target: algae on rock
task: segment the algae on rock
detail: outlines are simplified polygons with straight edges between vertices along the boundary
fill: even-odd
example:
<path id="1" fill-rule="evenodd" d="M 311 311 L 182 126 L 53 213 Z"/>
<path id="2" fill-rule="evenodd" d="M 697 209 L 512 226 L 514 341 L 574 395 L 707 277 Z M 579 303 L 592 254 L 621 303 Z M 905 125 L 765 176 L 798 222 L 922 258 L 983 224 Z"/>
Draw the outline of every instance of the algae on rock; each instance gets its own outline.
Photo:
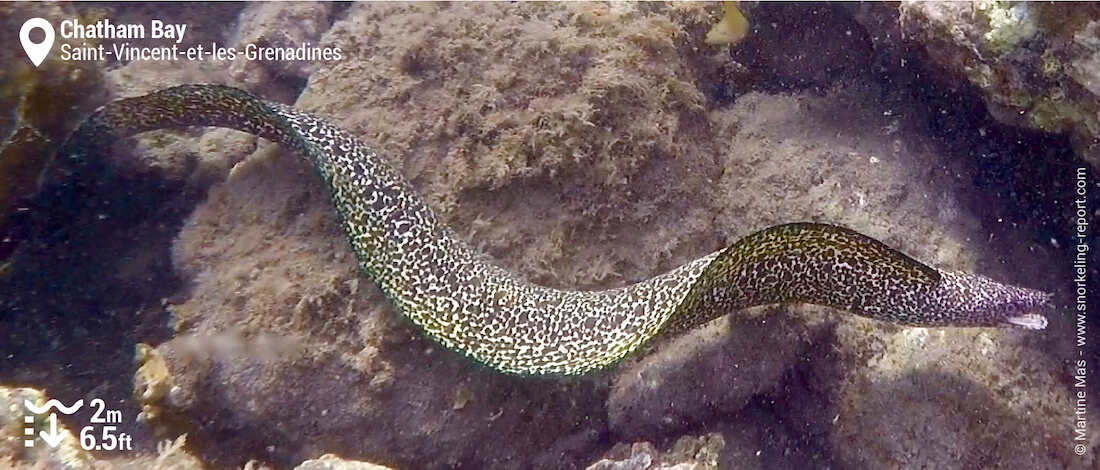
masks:
<path id="1" fill-rule="evenodd" d="M 950 74 L 963 77 L 983 92 L 990 113 L 1002 123 L 1069 135 L 1080 158 L 1100 169 L 1100 86 L 1100 40 L 1095 36 L 1100 18 L 1100 7 L 1093 3 L 1059 3 L 989 1 L 970 3 L 936 2 L 908 2 L 901 4 L 901 26 L 908 35 L 922 44 L 932 60 Z"/>

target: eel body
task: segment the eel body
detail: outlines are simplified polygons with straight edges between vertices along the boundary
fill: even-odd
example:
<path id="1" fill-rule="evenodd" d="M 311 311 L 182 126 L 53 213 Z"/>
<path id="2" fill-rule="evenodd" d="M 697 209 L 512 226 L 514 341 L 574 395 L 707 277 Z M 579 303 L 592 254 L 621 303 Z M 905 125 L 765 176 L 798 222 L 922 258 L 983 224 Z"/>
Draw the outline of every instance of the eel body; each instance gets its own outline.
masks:
<path id="1" fill-rule="evenodd" d="M 879 320 L 906 325 L 1045 328 L 1046 320 L 1039 312 L 1049 306 L 1049 295 L 1040 291 L 1001 284 L 980 275 L 942 271 L 923 264 L 871 238 L 847 229 L 824 224 L 798 223 L 767 228 L 669 272 L 630 286 L 602 291 L 570 291 L 551 289 L 530 283 L 483 259 L 448 229 L 395 169 L 359 140 L 331 124 L 282 104 L 268 102 L 240 89 L 216 85 L 187 85 L 113 102 L 96 111 L 61 145 L 55 165 L 78 167 L 112 140 L 160 128 L 211 126 L 237 129 L 275 142 L 305 156 L 326 183 L 348 239 L 362 267 L 403 315 L 441 344 L 502 372 L 529 375 L 578 375 L 613 364 L 662 331 L 686 329 L 735 310 L 757 305 L 799 302 L 821 304 Z"/>

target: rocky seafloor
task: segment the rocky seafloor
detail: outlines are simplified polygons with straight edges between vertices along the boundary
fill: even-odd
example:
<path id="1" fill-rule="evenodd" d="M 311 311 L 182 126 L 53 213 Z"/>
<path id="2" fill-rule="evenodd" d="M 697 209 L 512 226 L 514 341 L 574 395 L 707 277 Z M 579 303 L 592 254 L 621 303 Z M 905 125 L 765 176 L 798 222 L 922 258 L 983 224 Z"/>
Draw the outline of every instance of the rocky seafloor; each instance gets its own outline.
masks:
<path id="1" fill-rule="evenodd" d="M 305 161 L 264 141 L 229 130 L 159 131 L 117 143 L 95 201 L 56 224 L 78 234 L 61 246 L 25 238 L 2 270 L 0 392 L 12 414 L 0 420 L 0 466 L 62 468 L 434 468 L 1011 469 L 1089 469 L 1100 464 L 1100 425 L 1090 416 L 1087 441 L 1074 441 L 1075 360 L 1097 357 L 1096 346 L 1075 349 L 1070 241 L 1076 169 L 1098 167 L 1095 149 L 1100 14 L 1094 8 L 1005 4 L 742 4 L 751 29 L 739 44 L 709 45 L 703 40 L 723 11 L 718 3 L 492 3 L 0 4 L 0 42 L 11 39 L 27 17 L 109 19 L 116 24 L 160 19 L 190 25 L 183 46 L 200 44 L 340 47 L 342 60 L 286 63 L 253 61 L 96 62 L 75 67 L 52 56 L 36 71 L 5 71 L 4 105 L 23 110 L 0 131 L 12 136 L 27 121 L 49 145 L 98 104 L 182 83 L 224 82 L 319 115 L 368 142 L 402 172 L 457 234 L 513 272 L 542 285 L 573 289 L 615 288 L 660 274 L 767 226 L 794 221 L 826 222 L 855 228 L 938 268 L 979 272 L 999 280 L 1054 292 L 1058 310 L 1045 331 L 903 328 L 813 306 L 759 308 L 734 314 L 653 346 L 605 372 L 568 380 L 503 376 L 439 347 L 402 319 L 358 268 L 323 186 Z M 134 452 L 30 452 L 23 448 L 17 396 L 70 401 L 100 397 L 123 412 L 122 430 L 135 437 Z M 31 190 L 13 183 L 0 198 L 6 220 L 20 221 L 17 192 Z M 30 108 L 25 97 L 79 86 L 89 90 Z M 62 420 L 75 431 L 89 421 L 87 412 Z M 1100 273 L 1088 271 L 1095 293 Z"/>

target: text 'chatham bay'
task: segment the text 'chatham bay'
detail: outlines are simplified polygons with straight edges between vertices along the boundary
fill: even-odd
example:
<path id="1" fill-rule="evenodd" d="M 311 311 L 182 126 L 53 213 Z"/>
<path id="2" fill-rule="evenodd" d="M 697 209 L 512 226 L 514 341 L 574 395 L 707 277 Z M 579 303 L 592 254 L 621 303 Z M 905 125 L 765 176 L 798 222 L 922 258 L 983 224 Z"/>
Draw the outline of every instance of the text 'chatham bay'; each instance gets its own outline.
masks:
<path id="1" fill-rule="evenodd" d="M 77 19 L 61 21 L 59 33 L 63 38 L 93 40 L 92 44 L 85 42 L 78 46 L 66 43 L 61 45 L 61 60 L 98 61 L 106 60 L 109 54 L 118 60 L 126 61 L 135 60 L 175 60 L 178 53 L 176 45 L 183 41 L 188 25 L 167 23 L 156 19 L 150 20 L 148 27 L 144 24 L 113 23 L 107 18 L 89 24 L 82 23 Z M 108 50 L 100 40 L 127 39 L 171 39 L 174 44 L 170 47 L 132 47 L 128 43 L 114 44 Z"/>
<path id="2" fill-rule="evenodd" d="M 76 39 L 175 39 L 176 44 L 182 42 L 187 26 L 183 24 L 171 24 L 155 19 L 151 20 L 148 30 L 144 24 L 116 24 L 107 19 L 100 20 L 90 24 L 81 24 L 78 19 L 64 20 L 60 26 L 60 34 L 63 38 Z"/>

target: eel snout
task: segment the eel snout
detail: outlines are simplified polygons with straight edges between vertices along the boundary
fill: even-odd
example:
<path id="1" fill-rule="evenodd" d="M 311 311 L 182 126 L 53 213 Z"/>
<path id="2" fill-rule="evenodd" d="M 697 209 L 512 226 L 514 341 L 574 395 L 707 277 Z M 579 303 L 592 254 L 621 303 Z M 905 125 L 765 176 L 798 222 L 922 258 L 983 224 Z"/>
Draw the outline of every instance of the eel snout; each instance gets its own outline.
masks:
<path id="1" fill-rule="evenodd" d="M 1044 314 L 1053 311 L 1051 295 L 1042 291 L 1000 283 L 982 275 L 957 272 L 941 272 L 943 280 L 938 300 L 944 303 L 940 306 L 949 313 L 943 317 L 952 318 L 955 326 L 1014 327 L 1035 330 L 1044 329 L 1048 323 Z"/>

